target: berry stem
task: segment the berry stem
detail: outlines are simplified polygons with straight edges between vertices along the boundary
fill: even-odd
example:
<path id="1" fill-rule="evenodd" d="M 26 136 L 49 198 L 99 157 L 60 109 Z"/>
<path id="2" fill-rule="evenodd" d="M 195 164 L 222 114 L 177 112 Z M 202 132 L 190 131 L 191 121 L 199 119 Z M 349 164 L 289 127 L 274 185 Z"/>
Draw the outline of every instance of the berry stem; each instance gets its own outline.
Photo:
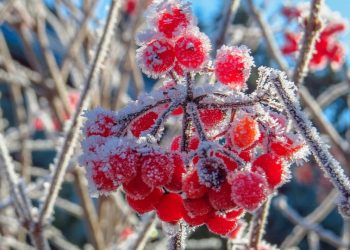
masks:
<path id="1" fill-rule="evenodd" d="M 264 233 L 269 209 L 270 207 L 270 197 L 255 213 L 250 223 L 250 232 L 249 249 L 252 249 L 257 250 L 260 242 Z"/>
<path id="2" fill-rule="evenodd" d="M 184 244 L 185 236 L 185 226 L 183 223 L 179 222 L 178 224 L 179 228 L 177 233 L 173 236 L 170 237 L 168 243 L 168 250 L 182 250 L 185 248 Z"/>
<path id="3" fill-rule="evenodd" d="M 286 84 L 286 80 L 282 74 L 281 76 L 281 72 L 277 72 L 275 79 L 271 79 L 271 81 L 278 94 L 281 101 L 284 104 L 289 117 L 292 119 L 298 132 L 303 136 L 319 166 L 322 168 L 333 184 L 338 190 L 342 196 L 341 198 L 347 200 L 350 198 L 350 183 L 349 179 L 345 174 L 343 170 L 339 164 L 330 153 L 322 141 L 316 129 L 301 111 L 300 106 L 298 102 L 293 100 L 290 96 Z"/>

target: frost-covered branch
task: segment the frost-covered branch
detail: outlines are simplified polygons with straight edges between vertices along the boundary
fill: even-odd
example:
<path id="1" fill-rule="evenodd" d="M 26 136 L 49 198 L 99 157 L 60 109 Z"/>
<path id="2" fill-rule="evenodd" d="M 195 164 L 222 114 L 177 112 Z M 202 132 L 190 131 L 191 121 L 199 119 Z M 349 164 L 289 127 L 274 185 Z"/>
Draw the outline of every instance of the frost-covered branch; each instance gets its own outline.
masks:
<path id="1" fill-rule="evenodd" d="M 322 141 L 316 130 L 310 122 L 301 111 L 299 104 L 295 98 L 291 97 L 290 83 L 286 79 L 284 75 L 279 72 L 276 72 L 274 78 L 271 79 L 271 84 L 273 85 L 281 100 L 284 104 L 289 117 L 293 120 L 295 126 L 298 131 L 304 138 L 317 162 L 324 171 L 327 176 L 340 193 L 339 209 L 344 216 L 350 216 L 350 205 L 349 201 L 350 197 L 350 183 L 348 178 L 339 164 L 330 153 Z"/>

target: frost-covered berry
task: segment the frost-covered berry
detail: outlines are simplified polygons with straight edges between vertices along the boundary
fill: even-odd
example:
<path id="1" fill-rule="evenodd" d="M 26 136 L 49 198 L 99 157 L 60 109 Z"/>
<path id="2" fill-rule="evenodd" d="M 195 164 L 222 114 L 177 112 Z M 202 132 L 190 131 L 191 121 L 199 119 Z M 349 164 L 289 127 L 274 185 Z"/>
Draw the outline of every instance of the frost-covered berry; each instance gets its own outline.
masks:
<path id="1" fill-rule="evenodd" d="M 184 202 L 184 207 L 187 212 L 189 216 L 193 217 L 202 216 L 209 213 L 212 209 L 212 208 L 208 201 L 206 197 L 201 197 L 203 198 L 193 199 L 186 199 L 182 202 Z"/>
<path id="2" fill-rule="evenodd" d="M 155 122 L 158 117 L 158 115 L 156 112 L 152 111 L 149 112 L 141 116 L 132 123 L 130 129 L 132 133 L 135 137 L 139 137 L 143 131 L 145 131 L 149 129 L 153 126 Z"/>
<path id="3" fill-rule="evenodd" d="M 234 175 L 230 179 L 232 194 L 231 198 L 236 204 L 249 211 L 253 211 L 259 207 L 266 199 L 268 195 L 268 185 L 265 178 L 260 175 L 256 173 L 248 172 L 239 172 Z"/>
<path id="4" fill-rule="evenodd" d="M 277 156 L 273 154 L 269 153 L 260 156 L 254 161 L 252 167 L 252 171 L 255 172 L 265 175 L 268 183 L 271 188 L 274 188 L 282 183 L 286 177 L 286 170 L 285 163 Z"/>
<path id="5" fill-rule="evenodd" d="M 246 82 L 249 77 L 251 71 L 251 67 L 255 65 L 252 57 L 250 56 L 250 52 L 248 48 L 244 46 L 236 47 L 232 47 L 224 46 L 218 50 L 216 58 L 215 67 L 215 73 L 217 80 L 223 84 L 227 85 L 231 88 L 236 90 L 240 90 L 246 86 Z"/>
<path id="6" fill-rule="evenodd" d="M 197 167 L 198 172 L 199 180 L 202 184 L 210 188 L 217 189 L 219 189 L 222 184 L 226 179 L 227 174 L 227 170 L 224 164 L 220 159 L 212 157 L 213 158 L 203 158 L 199 160 Z"/>
<path id="7" fill-rule="evenodd" d="M 193 170 L 185 176 L 184 176 L 183 180 L 182 189 L 186 197 L 186 198 L 193 199 L 200 198 L 204 196 L 207 193 L 208 189 L 207 187 L 200 183 L 198 175 L 197 170 Z"/>
<path id="8" fill-rule="evenodd" d="M 182 137 L 180 136 L 178 136 L 174 138 L 171 144 L 171 150 L 174 151 L 180 151 L 181 147 L 181 143 Z M 196 150 L 198 148 L 199 144 L 199 138 L 196 136 L 192 137 L 191 138 L 189 141 L 188 149 L 191 151 Z"/>
<path id="9" fill-rule="evenodd" d="M 254 118 L 247 114 L 243 114 L 236 118 L 232 125 L 230 132 L 230 137 L 232 145 L 233 145 L 239 149 L 246 149 L 251 146 L 258 140 L 260 135 L 258 123 L 257 122 Z"/>
<path id="10" fill-rule="evenodd" d="M 153 190 L 153 188 L 148 185 L 142 180 L 141 173 L 138 173 L 130 182 L 126 183 L 123 184 L 123 188 L 127 195 L 131 197 L 133 199 L 138 200 L 143 199 L 149 195 Z"/>
<path id="11" fill-rule="evenodd" d="M 183 201 L 180 195 L 172 193 L 168 193 L 163 195 L 156 206 L 156 211 L 158 216 L 162 221 L 169 222 L 171 223 L 176 222 L 182 218 L 184 213 Z"/>
<path id="12" fill-rule="evenodd" d="M 169 183 L 171 180 L 174 169 L 174 163 L 172 155 L 157 152 L 153 152 L 148 155 L 142 157 L 141 175 L 144 182 L 151 187 L 163 186 Z"/>
<path id="13" fill-rule="evenodd" d="M 301 138 L 294 136 L 292 137 L 291 135 L 285 134 L 287 135 L 283 135 L 281 139 L 277 139 L 273 140 L 272 141 L 270 145 L 271 150 L 277 155 L 289 159 L 293 157 L 305 148 L 305 144 Z"/>
<path id="14" fill-rule="evenodd" d="M 171 179 L 169 183 L 165 185 L 165 188 L 170 191 L 175 192 L 180 192 L 182 189 L 182 179 L 186 171 L 181 155 L 175 153 L 173 157 L 174 165 L 174 171 Z"/>
<path id="15" fill-rule="evenodd" d="M 106 193 L 108 193 L 114 191 L 119 187 L 119 183 L 116 182 L 112 177 L 108 170 L 110 170 L 106 167 L 104 163 L 97 161 L 91 163 L 92 167 L 92 176 L 91 176 L 96 188 L 99 192 Z"/>
<path id="16" fill-rule="evenodd" d="M 225 182 L 221 185 L 220 189 L 216 190 L 210 189 L 208 192 L 208 198 L 211 205 L 215 210 L 223 211 L 232 209 L 237 208 L 237 206 L 233 200 L 231 198 L 231 186 L 229 183 Z"/>
<path id="17" fill-rule="evenodd" d="M 155 209 L 155 207 L 159 201 L 162 195 L 163 195 L 163 191 L 161 189 L 157 188 L 156 187 L 149 195 L 142 199 L 138 200 L 134 199 L 131 197 L 127 195 L 126 198 L 127 201 L 130 207 L 140 214 L 143 214 L 151 211 Z"/>
<path id="18" fill-rule="evenodd" d="M 173 7 L 165 8 L 158 18 L 157 25 L 158 30 L 166 36 L 164 37 L 171 38 L 177 35 L 188 26 L 190 22 L 190 18 L 188 14 L 182 9 L 181 9 L 176 6 L 171 6 Z"/>
<path id="19" fill-rule="evenodd" d="M 229 220 L 213 212 L 207 221 L 206 224 L 209 230 L 214 233 L 224 236 L 225 236 L 232 231 L 237 227 L 237 221 L 233 220 Z"/>
<path id="20" fill-rule="evenodd" d="M 117 123 L 117 119 L 115 113 L 111 111 L 98 107 L 90 111 L 85 112 L 84 116 L 88 119 L 85 123 L 84 130 L 83 128 L 84 133 L 87 137 L 99 135 L 98 136 L 106 137 L 110 136 L 114 134 L 113 128 Z"/>
<path id="21" fill-rule="evenodd" d="M 194 70 L 198 70 L 207 62 L 209 54 L 210 48 L 210 43 L 208 37 L 201 32 L 197 31 L 195 32 L 189 32 L 180 37 L 176 42 L 175 47 L 175 51 L 176 59 L 183 69 L 189 71 Z"/>
<path id="22" fill-rule="evenodd" d="M 208 219 L 210 215 L 210 213 L 199 216 L 193 216 L 189 215 L 186 209 L 183 215 L 183 219 L 188 225 L 193 226 L 198 226 L 204 224 Z"/>
<path id="23" fill-rule="evenodd" d="M 224 119 L 225 117 L 225 112 L 219 109 L 201 109 L 199 112 L 199 114 L 200 118 L 203 123 L 204 127 L 206 130 L 210 130 L 214 128 L 220 124 Z"/>
<path id="24" fill-rule="evenodd" d="M 135 177 L 137 173 L 137 167 L 139 166 L 140 162 L 140 157 L 138 153 L 134 150 L 130 148 L 124 147 L 119 147 L 113 150 L 112 156 L 111 154 L 109 158 L 109 163 L 111 170 L 111 172 L 110 170 L 112 176 L 115 181 L 121 184 L 129 181 Z"/>
<path id="25" fill-rule="evenodd" d="M 172 44 L 164 39 L 159 40 L 154 40 L 143 46 L 137 50 L 137 60 L 143 72 L 149 76 L 156 78 L 170 70 L 173 66 L 175 61 L 175 57 L 174 48 Z"/>
<path id="26" fill-rule="evenodd" d="M 237 162 L 225 155 L 221 153 L 217 152 L 216 151 L 215 156 L 221 159 L 226 167 L 228 171 L 232 171 L 236 170 L 238 166 Z"/>

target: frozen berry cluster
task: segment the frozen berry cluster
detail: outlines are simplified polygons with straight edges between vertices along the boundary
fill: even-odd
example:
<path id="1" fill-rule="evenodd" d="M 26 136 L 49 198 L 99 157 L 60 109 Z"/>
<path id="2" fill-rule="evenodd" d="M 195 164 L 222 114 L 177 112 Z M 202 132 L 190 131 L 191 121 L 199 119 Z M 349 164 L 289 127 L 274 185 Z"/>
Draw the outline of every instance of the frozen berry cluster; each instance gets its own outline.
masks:
<path id="1" fill-rule="evenodd" d="M 329 62 L 333 69 L 339 68 L 344 63 L 344 52 L 345 54 L 344 46 L 339 42 L 338 35 L 346 30 L 347 22 L 336 13 L 333 12 L 328 9 L 326 9 L 321 13 L 324 20 L 324 27 L 315 45 L 315 52 L 310 62 L 310 69 L 317 70 L 324 69 Z M 282 52 L 286 55 L 292 55 L 299 51 L 302 37 L 302 34 L 297 32 L 288 31 L 284 34 L 286 43 L 282 46 Z M 282 10 L 282 12 L 289 21 L 299 19 L 301 25 L 305 27 L 307 24 L 307 17 L 309 10 L 303 5 L 299 6 L 285 6 Z"/>
<path id="2" fill-rule="evenodd" d="M 86 122 L 83 130 L 85 138 L 82 143 L 83 153 L 80 161 L 86 168 L 91 190 L 97 194 L 107 194 L 122 187 L 129 205 L 140 214 L 154 211 L 163 222 L 176 223 L 181 220 L 191 226 L 206 225 L 213 233 L 234 238 L 241 224 L 239 220 L 246 212 L 253 212 L 263 204 L 271 194 L 289 178 L 289 166 L 297 159 L 303 158 L 305 154 L 305 143 L 298 135 L 290 131 L 288 120 L 271 93 L 267 92 L 264 86 L 268 79 L 269 70 L 265 68 L 260 69 L 257 89 L 251 94 L 243 93 L 254 62 L 246 46 L 234 47 L 224 46 L 218 50 L 214 63 L 210 59 L 210 45 L 208 37 L 199 31 L 191 14 L 188 3 L 181 1 L 160 1 L 150 6 L 148 23 L 139 38 L 138 61 L 143 72 L 153 77 L 161 77 L 165 78 L 164 85 L 148 94 L 141 95 L 137 101 L 130 103 L 118 112 L 109 111 L 99 108 L 86 112 Z M 169 139 L 164 132 L 167 124 L 175 121 L 182 124 L 179 132 Z M 216 83 L 199 84 L 196 79 L 198 75 L 217 78 Z"/>

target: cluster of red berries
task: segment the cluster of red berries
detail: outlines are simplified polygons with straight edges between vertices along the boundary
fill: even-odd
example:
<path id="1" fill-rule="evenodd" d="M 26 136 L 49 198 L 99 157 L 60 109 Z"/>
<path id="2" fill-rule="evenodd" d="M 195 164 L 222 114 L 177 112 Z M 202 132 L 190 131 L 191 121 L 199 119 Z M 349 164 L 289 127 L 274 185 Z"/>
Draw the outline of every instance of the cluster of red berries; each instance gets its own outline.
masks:
<path id="1" fill-rule="evenodd" d="M 344 48 L 342 44 L 338 41 L 337 35 L 345 31 L 346 27 L 346 22 L 340 18 L 336 15 L 332 15 L 328 9 L 323 15 L 325 18 L 325 26 L 321 32 L 320 36 L 315 45 L 315 52 L 310 62 L 310 68 L 314 70 L 322 69 L 326 67 L 327 63 L 331 63 L 332 68 L 338 69 L 343 63 L 344 59 Z M 302 37 L 301 33 L 293 32 L 289 31 L 284 33 L 286 42 L 282 48 L 282 52 L 286 55 L 290 55 L 295 53 L 299 51 L 299 47 Z M 297 7 L 287 6 L 282 9 L 282 13 L 290 20 L 298 18 L 302 19 L 302 23 L 305 27 L 306 14 L 302 12 L 307 12 L 304 8 L 296 6 Z"/>
<path id="2" fill-rule="evenodd" d="M 220 235 L 234 237 L 239 230 L 239 220 L 247 211 L 252 212 L 261 206 L 272 193 L 289 178 L 289 165 L 295 160 L 304 156 L 304 142 L 299 136 L 289 131 L 287 118 L 283 114 L 258 103 L 253 106 L 236 107 L 223 105 L 233 100 L 242 100 L 249 96 L 242 92 L 254 62 L 247 48 L 223 46 L 217 53 L 214 69 L 209 71 L 209 39 L 194 27 L 194 21 L 188 9 L 188 4 L 181 1 L 164 1 L 151 7 L 157 14 L 156 19 L 152 19 L 155 29 L 148 32 L 152 35 L 142 42 L 137 57 L 143 71 L 154 77 L 168 75 L 172 78 L 159 89 L 144 95 L 118 112 L 107 111 L 100 108 L 86 112 L 87 119 L 84 129 L 83 154 L 80 162 L 86 166 L 91 187 L 95 192 L 107 194 L 122 186 L 128 203 L 135 211 L 141 214 L 155 210 L 161 220 L 170 223 L 177 223 L 180 219 L 192 226 L 206 224 L 209 230 Z M 175 136 L 168 147 L 159 146 L 164 125 L 170 116 L 183 122 L 181 134 Z M 203 86 L 193 86 L 193 72 L 215 74 L 219 84 Z"/>
<path id="3" fill-rule="evenodd" d="M 245 46 L 237 47 L 232 47 L 224 46 L 218 50 L 214 68 L 210 68 L 209 55 L 211 48 L 209 39 L 204 33 L 200 32 L 190 11 L 189 4 L 183 1 L 168 1 L 165 3 L 152 5 L 149 11 L 149 15 L 153 17 L 148 21 L 146 29 L 139 35 L 138 43 L 141 47 L 138 49 L 137 60 L 143 72 L 149 76 L 156 78 L 170 72 L 175 72 L 178 77 L 183 77 L 187 72 L 214 71 L 218 81 L 235 89 L 242 89 L 250 74 L 250 69 L 254 65 L 253 58 L 249 55 L 249 51 Z"/>

